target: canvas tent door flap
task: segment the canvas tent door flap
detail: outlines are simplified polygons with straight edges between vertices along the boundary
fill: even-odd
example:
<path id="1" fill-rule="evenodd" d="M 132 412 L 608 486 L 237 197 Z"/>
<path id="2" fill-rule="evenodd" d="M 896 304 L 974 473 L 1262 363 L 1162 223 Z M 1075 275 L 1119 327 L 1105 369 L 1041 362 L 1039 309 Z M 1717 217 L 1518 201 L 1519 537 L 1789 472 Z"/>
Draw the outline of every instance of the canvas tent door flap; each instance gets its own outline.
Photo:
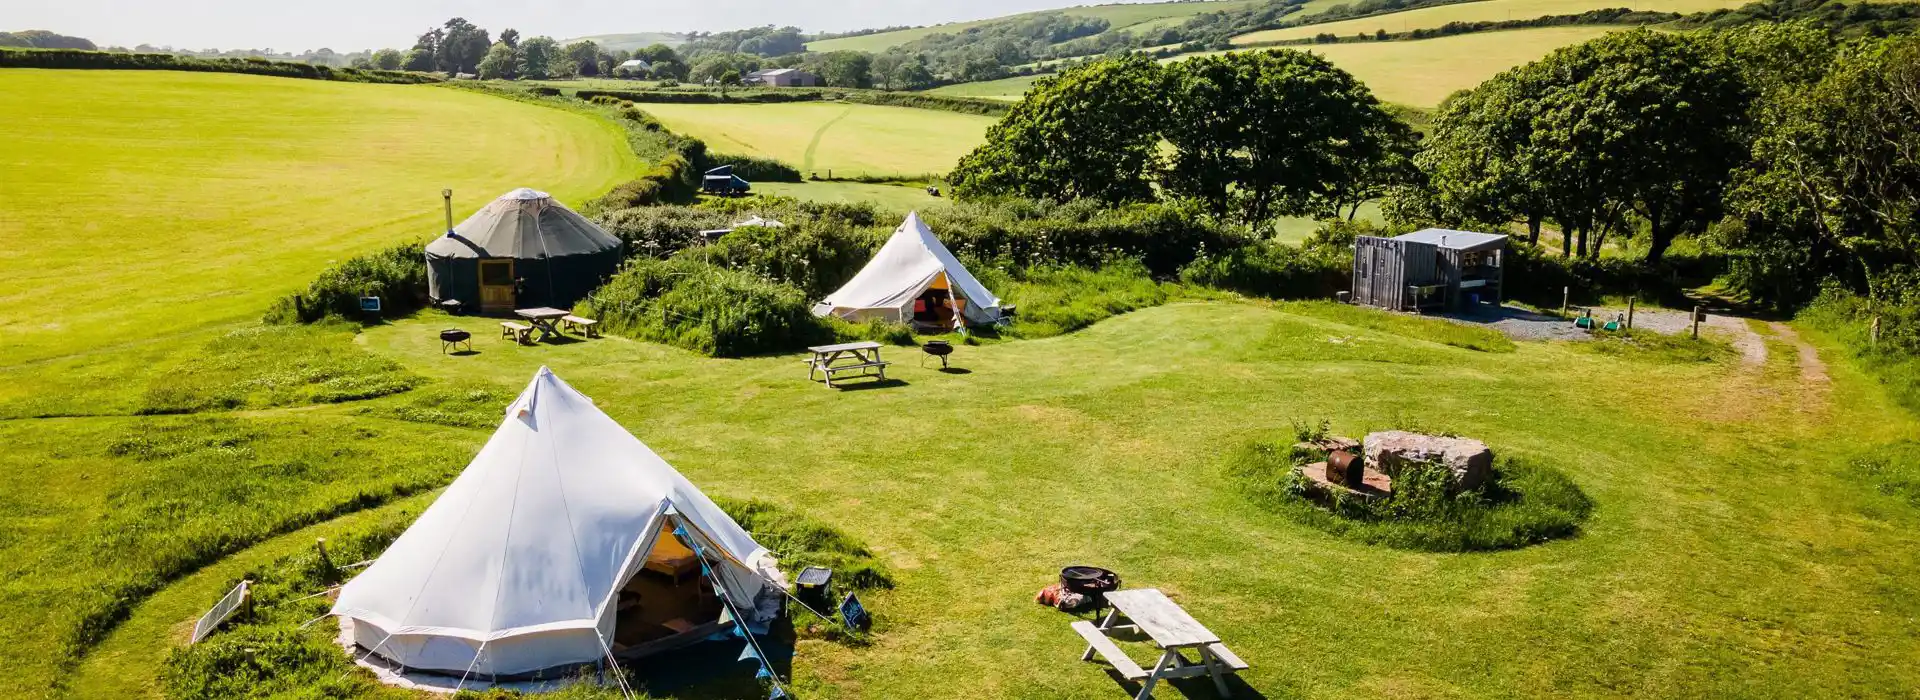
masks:
<path id="1" fill-rule="evenodd" d="M 972 325 L 989 325 L 1000 321 L 1000 300 L 971 274 L 934 235 L 917 213 L 911 213 L 876 254 L 853 278 L 814 307 L 815 315 L 832 316 L 855 322 L 876 319 L 953 327 L 963 322 Z"/>
<path id="2" fill-rule="evenodd" d="M 342 589 L 332 609 L 356 658 L 373 657 L 408 670 L 492 680 L 562 677 L 637 645 L 708 630 L 719 617 L 710 595 L 718 585 L 752 626 L 777 616 L 784 583 L 770 553 L 695 486 L 573 388 L 544 368 L 510 406 L 499 429 L 455 480 L 387 550 Z M 708 556 L 712 580 L 698 558 L 688 559 L 695 542 Z"/>

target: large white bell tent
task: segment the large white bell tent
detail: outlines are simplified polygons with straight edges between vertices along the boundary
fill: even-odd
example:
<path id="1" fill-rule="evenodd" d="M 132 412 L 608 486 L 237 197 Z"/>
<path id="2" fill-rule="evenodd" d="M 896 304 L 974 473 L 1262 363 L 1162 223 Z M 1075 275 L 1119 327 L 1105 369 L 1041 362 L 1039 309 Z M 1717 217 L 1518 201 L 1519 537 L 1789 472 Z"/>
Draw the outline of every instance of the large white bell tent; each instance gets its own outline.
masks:
<path id="1" fill-rule="evenodd" d="M 814 314 L 856 321 L 878 318 L 894 321 L 949 326 L 958 326 L 952 310 L 957 307 L 964 320 L 977 325 L 993 324 L 1000 319 L 1000 300 L 966 270 L 915 212 L 910 214 L 868 264 L 848 282 L 814 307 Z"/>
<path id="2" fill-rule="evenodd" d="M 382 555 L 343 588 L 331 612 L 342 620 L 343 638 L 357 655 L 374 655 L 406 669 L 494 679 L 558 674 L 608 659 L 621 649 L 721 631 L 720 616 L 727 600 L 748 625 L 762 624 L 777 614 L 781 579 L 769 552 L 682 475 L 568 384 L 543 367 L 508 409 L 503 423 L 466 469 Z M 712 568 L 709 581 L 696 550 Z"/>

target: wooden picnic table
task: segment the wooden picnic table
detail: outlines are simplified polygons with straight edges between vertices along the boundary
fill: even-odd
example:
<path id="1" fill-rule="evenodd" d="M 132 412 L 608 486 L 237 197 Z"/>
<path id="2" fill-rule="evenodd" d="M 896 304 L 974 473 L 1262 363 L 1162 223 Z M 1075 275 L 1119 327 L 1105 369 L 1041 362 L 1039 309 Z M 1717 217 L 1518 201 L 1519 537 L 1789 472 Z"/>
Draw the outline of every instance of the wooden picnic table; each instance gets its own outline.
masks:
<path id="1" fill-rule="evenodd" d="M 870 341 L 855 342 L 811 347 L 807 349 L 813 354 L 807 361 L 809 368 L 809 381 L 814 381 L 815 372 L 823 373 L 827 386 L 831 387 L 836 373 L 859 371 L 860 376 L 868 376 L 870 370 L 876 371 L 880 380 L 885 381 L 885 368 L 889 363 L 881 360 L 880 351 L 883 345 Z"/>
<path id="2" fill-rule="evenodd" d="M 1222 697 L 1231 697 L 1224 675 L 1247 669 L 1248 665 L 1227 649 L 1220 639 L 1157 589 L 1135 589 L 1105 593 L 1105 600 L 1112 608 L 1098 625 L 1084 620 L 1074 622 L 1072 626 L 1089 644 L 1081 659 L 1089 662 L 1097 652 L 1125 678 L 1143 683 L 1135 700 L 1147 700 L 1160 680 L 1210 675 Z M 1108 635 L 1120 631 L 1145 633 L 1164 652 L 1150 673 L 1124 654 Z M 1194 650 L 1200 660 L 1191 662 L 1181 652 L 1188 649 Z M 1119 624 L 1123 617 L 1129 624 Z"/>
<path id="3" fill-rule="evenodd" d="M 556 322 L 570 315 L 569 311 L 547 307 L 537 307 L 525 309 L 516 309 L 515 314 L 526 319 L 541 333 L 536 342 L 546 341 L 550 335 L 564 335 L 556 325 Z"/>

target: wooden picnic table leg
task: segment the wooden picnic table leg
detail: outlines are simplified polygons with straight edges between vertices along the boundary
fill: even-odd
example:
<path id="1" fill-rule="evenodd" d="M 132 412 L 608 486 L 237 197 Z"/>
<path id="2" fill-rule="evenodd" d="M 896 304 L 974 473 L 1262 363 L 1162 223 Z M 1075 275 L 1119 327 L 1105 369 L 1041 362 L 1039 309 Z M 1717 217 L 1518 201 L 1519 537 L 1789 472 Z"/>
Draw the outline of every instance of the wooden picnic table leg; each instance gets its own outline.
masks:
<path id="1" fill-rule="evenodd" d="M 1223 661 L 1211 651 L 1208 647 L 1203 645 L 1197 648 L 1202 661 L 1206 666 L 1219 694 L 1223 698 L 1230 698 L 1232 695 L 1224 679 L 1224 674 L 1222 670 Z"/>
<path id="2" fill-rule="evenodd" d="M 1119 613 L 1117 609 L 1110 609 L 1106 617 L 1099 623 L 1098 629 L 1105 631 L 1111 627 Z M 1095 653 L 1095 647 L 1090 644 L 1083 654 L 1082 661 L 1091 661 Z"/>
<path id="3" fill-rule="evenodd" d="M 1153 670 L 1143 682 L 1141 691 L 1136 695 L 1136 700 L 1149 700 L 1152 696 L 1152 691 L 1162 674 L 1175 664 L 1178 654 L 1177 650 L 1167 649 Z"/>

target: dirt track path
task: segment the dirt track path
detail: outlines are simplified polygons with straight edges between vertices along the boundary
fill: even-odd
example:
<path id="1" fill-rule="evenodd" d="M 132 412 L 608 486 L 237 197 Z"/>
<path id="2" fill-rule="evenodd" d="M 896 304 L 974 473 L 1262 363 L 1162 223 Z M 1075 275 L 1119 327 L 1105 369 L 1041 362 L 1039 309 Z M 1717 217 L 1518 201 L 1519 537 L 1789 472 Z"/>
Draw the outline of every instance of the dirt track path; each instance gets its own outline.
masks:
<path id="1" fill-rule="evenodd" d="M 1809 383 L 1824 385 L 1831 382 L 1825 363 L 1820 357 L 1816 348 L 1799 336 L 1797 332 L 1787 324 L 1779 322 L 1770 322 L 1769 326 L 1773 333 L 1781 339 L 1794 345 L 1798 353 L 1797 362 L 1802 380 Z"/>

